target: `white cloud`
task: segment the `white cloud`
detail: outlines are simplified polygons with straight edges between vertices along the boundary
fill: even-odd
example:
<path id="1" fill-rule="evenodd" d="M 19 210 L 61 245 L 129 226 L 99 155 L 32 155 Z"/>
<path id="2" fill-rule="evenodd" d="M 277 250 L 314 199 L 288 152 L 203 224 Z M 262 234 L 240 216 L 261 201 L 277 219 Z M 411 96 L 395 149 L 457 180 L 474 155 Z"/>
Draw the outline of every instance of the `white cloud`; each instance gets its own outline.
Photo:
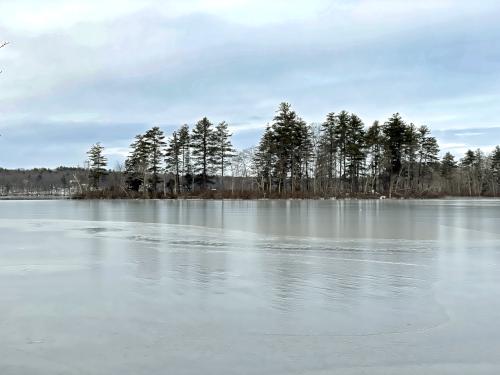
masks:
<path id="1" fill-rule="evenodd" d="M 253 26 L 321 18 L 323 22 L 329 20 L 333 23 L 340 23 L 342 27 L 351 24 L 357 24 L 353 31 L 374 25 L 383 25 L 385 30 L 393 25 L 398 27 L 409 22 L 427 24 L 433 20 L 442 20 L 445 14 L 447 19 L 459 16 L 472 16 L 483 13 L 498 4 L 492 0 L 483 0 L 480 4 L 464 0 L 423 0 L 415 1 L 393 0 L 272 0 L 151 0 L 15 0 L 0 3 L 0 14 L 6 15 L 0 21 L 0 26 L 9 30 L 38 33 L 68 29 L 81 23 L 89 24 L 109 21 L 149 9 L 160 15 L 172 18 L 197 13 L 215 16 L 230 22 Z"/>
<path id="2" fill-rule="evenodd" d="M 88 0 L 84 1 L 78 0 L 46 0 L 42 1 L 34 0 L 19 0 L 15 1 L 3 2 L 0 6 L 0 14 L 4 15 L 0 21 L 0 25 L 9 30 L 35 33 L 39 33 L 64 30 L 83 22 L 88 23 L 102 22 L 118 18 L 127 14 L 133 13 L 144 7 L 140 1 L 132 0 Z"/>
<path id="3" fill-rule="evenodd" d="M 82 23 L 93 23 L 104 22 L 149 9 L 160 15 L 171 18 L 197 13 L 216 16 L 228 21 L 250 25 L 258 25 L 304 19 L 316 16 L 332 2 L 325 0 L 310 0 L 306 2 L 293 0 L 275 0 L 271 2 L 259 0 L 97 0 L 18 0 L 0 4 L 0 13 L 9 15 L 0 19 L 0 25 L 10 30 L 37 33 L 67 29 Z"/>
<path id="4" fill-rule="evenodd" d="M 117 157 L 124 159 L 129 155 L 129 148 L 125 147 L 107 147 L 106 149 L 105 147 L 104 155 L 108 156 Z"/>
<path id="5" fill-rule="evenodd" d="M 461 133 L 456 133 L 455 135 L 459 137 L 465 137 L 478 136 L 483 135 L 486 133 L 480 132 L 463 132 Z"/>
<path id="6" fill-rule="evenodd" d="M 467 145 L 464 143 L 453 143 L 439 142 L 440 146 L 443 150 L 453 150 L 466 148 Z"/>

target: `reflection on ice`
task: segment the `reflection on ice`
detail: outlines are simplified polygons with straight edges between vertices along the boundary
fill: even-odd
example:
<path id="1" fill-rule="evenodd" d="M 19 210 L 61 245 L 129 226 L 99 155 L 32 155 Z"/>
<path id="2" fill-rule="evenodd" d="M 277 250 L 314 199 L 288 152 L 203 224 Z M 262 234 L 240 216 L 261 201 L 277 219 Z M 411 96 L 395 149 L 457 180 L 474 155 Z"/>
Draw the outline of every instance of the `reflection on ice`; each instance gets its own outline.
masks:
<path id="1" fill-rule="evenodd" d="M 93 368 L 99 373 L 144 374 L 167 372 L 197 374 L 201 368 L 211 373 L 290 373 L 290 365 L 300 373 L 370 366 L 381 368 L 417 362 L 432 368 L 444 363 L 483 362 L 500 369 L 495 349 L 500 341 L 500 330 L 493 324 L 500 294 L 499 250 L 500 204 L 495 201 L 371 202 L 32 202 L 28 203 L 0 202 L 1 263 L 0 268 L 0 316 L 0 351 L 10 358 L 0 363 L 0 373 L 28 373 L 34 368 L 45 374 Z M 490 336 L 488 349 L 463 344 L 485 339 Z"/>

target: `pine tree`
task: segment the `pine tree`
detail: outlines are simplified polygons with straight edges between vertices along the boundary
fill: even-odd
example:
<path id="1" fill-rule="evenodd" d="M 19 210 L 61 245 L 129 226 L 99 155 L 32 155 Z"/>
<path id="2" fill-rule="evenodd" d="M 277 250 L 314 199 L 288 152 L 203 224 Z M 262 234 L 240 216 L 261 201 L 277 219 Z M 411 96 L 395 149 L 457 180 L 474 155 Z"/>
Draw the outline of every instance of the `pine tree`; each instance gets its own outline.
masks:
<path id="1" fill-rule="evenodd" d="M 291 188 L 291 192 L 302 190 L 304 175 L 307 180 L 308 176 L 307 169 L 312 156 L 312 145 L 310 128 L 306 122 L 299 117 L 298 116 L 290 129 L 290 166 Z"/>
<path id="2" fill-rule="evenodd" d="M 286 189 L 286 184 L 290 163 L 290 156 L 291 152 L 290 148 L 291 140 L 291 129 L 297 117 L 294 111 L 292 111 L 289 103 L 281 103 L 274 118 L 271 126 L 273 138 L 272 140 L 273 146 L 272 148 L 276 156 L 276 174 L 278 178 L 278 192 L 280 193 Z"/>
<path id="3" fill-rule="evenodd" d="M 382 129 L 378 121 L 375 121 L 368 129 L 365 136 L 365 141 L 370 157 L 369 166 L 371 173 L 371 190 L 376 191 L 380 191 L 379 181 L 381 176 L 381 168 L 383 164 L 383 146 L 385 142 L 382 131 Z"/>
<path id="4" fill-rule="evenodd" d="M 418 130 L 418 146 L 419 144 L 418 155 L 419 158 L 418 163 L 418 184 L 420 185 L 427 175 L 431 180 L 432 178 L 433 166 L 437 166 L 439 150 L 439 146 L 435 137 L 430 136 L 430 129 L 426 126 L 421 126 Z"/>
<path id="5" fill-rule="evenodd" d="M 214 131 L 212 123 L 205 117 L 198 122 L 192 132 L 191 139 L 192 154 L 195 159 L 195 165 L 196 173 L 198 173 L 199 179 L 199 183 L 203 190 L 206 190 L 208 183 L 211 183 L 209 176 L 213 173 L 216 163 L 215 156 L 216 152 Z"/>
<path id="6" fill-rule="evenodd" d="M 310 176 L 314 171 L 312 170 L 314 155 L 314 151 L 313 128 L 304 121 L 301 121 L 300 126 L 300 133 L 298 149 L 299 157 L 299 161 L 301 165 L 301 170 L 299 178 L 300 183 L 300 190 L 304 189 L 309 192 L 310 188 Z M 303 183 L 305 180 L 305 184 Z"/>
<path id="7" fill-rule="evenodd" d="M 151 175 L 151 185 L 154 196 L 157 192 L 157 186 L 161 181 L 160 175 L 164 158 L 164 147 L 166 144 L 164 140 L 165 137 L 163 131 L 161 131 L 159 127 L 154 127 L 147 131 L 144 136 L 144 141 L 146 142 L 149 160 L 149 166 L 148 171 Z"/>
<path id="8" fill-rule="evenodd" d="M 363 171 L 366 156 L 365 151 L 366 146 L 365 143 L 365 134 L 364 125 L 361 119 L 356 114 L 351 114 L 348 123 L 348 130 L 346 140 L 345 152 L 348 163 L 348 173 L 352 192 L 357 192 L 359 189 L 359 179 L 362 169 Z"/>
<path id="9" fill-rule="evenodd" d="M 215 156 L 221 175 L 222 186 L 224 186 L 224 175 L 226 166 L 234 155 L 234 150 L 231 142 L 231 138 L 232 134 L 228 131 L 228 124 L 225 122 L 221 122 L 216 126 L 214 135 L 215 147 Z"/>
<path id="10" fill-rule="evenodd" d="M 421 168 L 417 166 L 417 161 L 420 144 L 420 135 L 416 126 L 412 123 L 405 126 L 405 130 L 401 156 L 402 160 L 402 167 L 406 176 L 406 191 L 412 193 L 418 184 L 418 177 L 420 174 L 419 169 Z"/>
<path id="11" fill-rule="evenodd" d="M 103 155 L 104 147 L 99 143 L 95 143 L 87 153 L 88 154 L 89 172 L 89 177 L 92 182 L 92 187 L 96 189 L 100 189 L 100 183 L 101 177 L 107 174 L 106 165 L 107 167 L 107 158 Z"/>
<path id="12" fill-rule="evenodd" d="M 180 194 L 180 175 L 182 159 L 183 152 L 182 151 L 182 145 L 179 138 L 177 132 L 174 132 L 168 142 L 165 154 L 165 158 L 166 168 L 167 172 L 174 174 L 175 182 L 175 190 L 176 194 Z"/>
<path id="13" fill-rule="evenodd" d="M 297 158 L 297 149 L 301 142 L 300 138 L 303 133 L 303 129 L 305 124 L 291 108 L 290 104 L 286 103 L 281 103 L 274 118 L 271 126 L 273 139 L 272 140 L 273 146 L 272 148 L 276 158 L 276 174 L 278 178 L 278 192 L 281 193 L 286 191 L 287 180 L 290 176 L 291 186 L 291 191 L 295 190 L 297 177 L 300 166 L 300 162 Z"/>
<path id="14" fill-rule="evenodd" d="M 467 150 L 464 156 L 461 161 L 461 165 L 464 167 L 473 167 L 476 162 L 475 152 L 469 149 L 470 150 Z"/>
<path id="15" fill-rule="evenodd" d="M 478 161 L 476 155 L 473 151 L 469 149 L 465 154 L 460 163 L 465 173 L 467 182 L 469 196 L 475 195 L 476 189 L 475 191 L 476 179 L 476 168 Z"/>
<path id="16" fill-rule="evenodd" d="M 386 154 L 387 164 L 387 169 L 389 177 L 389 196 L 392 196 L 392 192 L 394 187 L 394 182 L 396 182 L 396 188 L 397 186 L 398 178 L 402 169 L 402 157 L 406 139 L 407 126 L 398 113 L 396 113 L 384 124 L 383 131 L 385 142 L 384 149 Z"/>
<path id="17" fill-rule="evenodd" d="M 274 140 L 275 138 L 272 130 L 269 124 L 268 124 L 264 133 L 260 141 L 254 156 L 253 162 L 257 171 L 257 175 L 260 187 L 264 192 L 268 191 L 269 193 L 272 191 L 273 183 L 273 175 L 274 167 L 276 164 L 276 160 L 274 148 Z"/>
<path id="18" fill-rule="evenodd" d="M 144 135 L 140 134 L 135 137 L 135 142 L 131 144 L 131 151 L 125 162 L 125 169 L 126 181 L 129 190 L 136 191 L 138 192 L 142 187 L 145 193 L 147 190 L 147 173 L 149 169 L 149 149 L 148 144 L 145 139 Z"/>
<path id="19" fill-rule="evenodd" d="M 453 155 L 449 152 L 447 152 L 443 157 L 441 163 L 441 176 L 448 180 L 452 178 L 454 173 L 457 168 L 457 164 Z"/>
<path id="20" fill-rule="evenodd" d="M 450 193 L 456 189 L 453 183 L 452 183 L 455 177 L 457 169 L 457 163 L 454 156 L 448 151 L 441 160 L 440 167 L 440 174 L 444 181 L 444 187 L 441 188 L 446 192 Z"/>
<path id="21" fill-rule="evenodd" d="M 339 172 L 340 182 L 340 188 L 343 189 L 343 182 L 346 178 L 347 156 L 347 147 L 349 127 L 349 121 L 350 117 L 348 111 L 341 111 L 337 116 L 337 125 L 335 129 L 336 142 L 338 147 Z"/>
<path id="22" fill-rule="evenodd" d="M 490 168 L 492 183 L 492 187 L 493 193 L 496 197 L 500 191 L 500 146 L 496 146 L 492 153 L 490 157 Z"/>
<path id="23" fill-rule="evenodd" d="M 190 189 L 193 178 L 192 173 L 191 158 L 191 154 L 190 143 L 191 143 L 189 131 L 189 126 L 185 124 L 180 129 L 178 133 L 178 138 L 180 147 L 181 155 L 181 174 L 184 181 L 183 186 L 188 190 Z"/>
<path id="24" fill-rule="evenodd" d="M 334 179 L 336 175 L 337 164 L 336 166 L 337 150 L 338 145 L 337 142 L 337 116 L 332 112 L 327 115 L 325 122 L 321 125 L 320 148 L 320 166 L 324 166 L 326 170 L 327 184 L 327 188 L 331 194 L 334 186 Z"/>
<path id="25" fill-rule="evenodd" d="M 487 181 L 486 176 L 488 172 L 486 162 L 487 164 L 487 158 L 482 150 L 478 148 L 475 153 L 476 162 L 474 166 L 476 183 L 476 194 L 479 196 L 483 195 L 483 193 L 487 191 Z"/>

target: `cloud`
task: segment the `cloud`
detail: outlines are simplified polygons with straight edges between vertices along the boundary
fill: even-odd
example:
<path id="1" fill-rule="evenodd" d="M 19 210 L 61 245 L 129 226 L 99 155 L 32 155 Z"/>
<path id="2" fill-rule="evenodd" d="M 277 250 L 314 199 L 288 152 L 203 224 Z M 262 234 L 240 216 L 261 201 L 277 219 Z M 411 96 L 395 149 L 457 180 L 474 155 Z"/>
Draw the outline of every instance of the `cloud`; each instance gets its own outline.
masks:
<path id="1" fill-rule="evenodd" d="M 454 134 L 459 137 L 471 137 L 484 135 L 484 133 L 480 132 L 463 132 L 459 133 Z"/>
<path id="2" fill-rule="evenodd" d="M 20 133 L 32 128 L 33 139 L 42 132 L 49 134 L 68 134 L 64 141 L 79 144 L 102 141 L 103 133 L 116 149 L 125 148 L 130 140 L 118 132 L 108 135 L 109 131 L 124 123 L 129 137 L 151 125 L 171 127 L 194 122 L 206 115 L 215 122 L 226 120 L 231 124 L 238 144 L 245 147 L 258 141 L 261 129 L 270 121 L 279 102 L 286 100 L 308 121 L 320 122 L 328 112 L 344 109 L 358 113 L 368 124 L 377 119 L 382 121 L 397 111 L 416 124 L 428 124 L 433 130 L 489 128 L 499 126 L 500 52 L 497 47 L 500 29 L 497 23 L 500 7 L 496 1 L 486 0 L 476 4 L 463 0 L 425 0 L 412 2 L 391 0 L 315 0 L 307 1 L 279 0 L 271 2 L 260 0 L 165 0 L 50 0 L 44 1 L 20 0 L 0 4 L 0 13 L 10 15 L 0 20 L 0 37 L 12 41 L 11 45 L 0 52 L 0 67 L 5 71 L 0 77 L 0 128 L 19 129 Z M 41 149 L 38 160 L 43 160 L 43 150 L 55 160 L 53 140 L 42 135 L 39 142 L 31 144 Z M 5 148 L 0 148 L 0 165 L 10 158 Z M 29 156 L 18 155 L 19 163 L 28 163 Z"/>
<path id="3" fill-rule="evenodd" d="M 450 152 L 458 158 L 462 158 L 466 151 L 470 149 L 475 150 L 479 148 L 483 150 L 487 154 L 493 151 L 496 146 L 500 144 L 500 127 L 491 127 L 489 128 L 480 128 L 458 129 L 435 130 L 434 133 L 438 140 L 442 155 L 446 152 Z"/>
<path id="4" fill-rule="evenodd" d="M 127 152 L 127 148 L 137 133 L 144 131 L 149 127 L 145 124 L 135 123 L 120 123 L 64 122 L 27 122 L 23 121 L 6 126 L 0 124 L 0 151 L 2 167 L 13 168 L 48 167 L 83 165 L 86 157 L 86 153 L 93 144 L 99 141 L 106 147 L 106 152 L 110 160 L 110 166 L 114 166 L 117 161 L 122 161 Z"/>

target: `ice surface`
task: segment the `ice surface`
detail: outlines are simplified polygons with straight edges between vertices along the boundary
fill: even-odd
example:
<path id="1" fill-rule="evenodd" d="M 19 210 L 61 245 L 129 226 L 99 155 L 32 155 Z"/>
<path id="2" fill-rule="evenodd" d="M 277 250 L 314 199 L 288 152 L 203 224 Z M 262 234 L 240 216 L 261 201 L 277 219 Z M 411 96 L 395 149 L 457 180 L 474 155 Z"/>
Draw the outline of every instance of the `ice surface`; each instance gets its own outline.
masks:
<path id="1" fill-rule="evenodd" d="M 327 374 L 500 374 L 500 212 L 500 200 L 438 200 L 434 201 L 99 201 L 0 201 L 0 374 Z"/>

